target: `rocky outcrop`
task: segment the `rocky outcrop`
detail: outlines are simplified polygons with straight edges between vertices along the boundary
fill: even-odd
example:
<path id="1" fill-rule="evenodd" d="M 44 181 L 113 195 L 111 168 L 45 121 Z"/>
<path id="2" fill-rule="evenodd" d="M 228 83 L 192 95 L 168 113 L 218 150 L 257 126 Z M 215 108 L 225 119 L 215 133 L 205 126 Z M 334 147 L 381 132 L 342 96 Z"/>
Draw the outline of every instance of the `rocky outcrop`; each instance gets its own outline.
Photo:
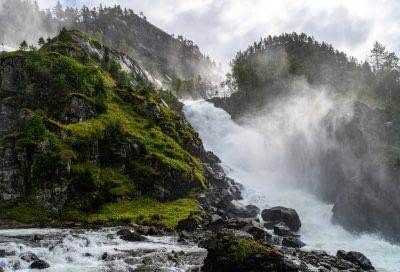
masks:
<path id="1" fill-rule="evenodd" d="M 280 223 L 283 223 L 293 231 L 295 231 L 295 232 L 299 230 L 301 226 L 301 222 L 299 217 L 296 211 L 293 209 L 278 206 L 268 209 L 264 209 L 261 214 L 262 217 L 265 222 L 265 226 L 268 228 L 271 228 Z"/>
<path id="2" fill-rule="evenodd" d="M 34 53 L 21 51 L 1 55 L 0 63 L 0 204 L 15 206 L 11 201 L 18 203 L 17 208 L 32 204 L 44 209 L 42 219 L 47 220 L 60 215 L 67 208 L 94 211 L 106 203 L 151 196 L 159 201 L 171 201 L 188 196 L 190 192 L 205 190 L 207 184 L 202 162 L 207 163 L 216 159 L 204 150 L 201 141 L 191 126 L 176 113 L 157 94 L 163 92 L 154 88 L 144 71 L 135 60 L 122 53 L 103 44 L 83 33 L 63 29 L 60 34 Z M 169 101 L 178 103 L 176 98 L 166 92 L 161 95 Z M 17 212 L 5 219 L 26 220 Z M 34 218 L 25 221 L 35 222 Z"/>
<path id="3" fill-rule="evenodd" d="M 323 251 L 318 251 L 302 250 L 295 246 L 288 247 L 284 245 L 280 247 L 273 247 L 265 240 L 255 241 L 252 236 L 244 232 L 225 229 L 208 237 L 199 244 L 208 249 L 208 254 L 203 267 L 203 271 L 290 271 L 297 272 L 302 271 L 306 272 L 317 271 L 325 272 L 332 271 L 375 271 L 368 260 L 363 255 L 356 252 L 348 253 L 339 252 L 337 257 L 329 255 Z"/>
<path id="4" fill-rule="evenodd" d="M 372 262 L 361 253 L 359 252 L 349 251 L 351 252 L 346 252 L 342 250 L 339 250 L 337 253 L 337 257 L 341 259 L 346 260 L 354 264 L 359 266 L 360 268 L 365 270 L 368 271 L 372 271 L 375 269 L 374 268 L 371 263 Z"/>
<path id="5" fill-rule="evenodd" d="M 202 245 L 209 251 L 203 267 L 203 271 L 293 271 L 291 270 L 284 270 L 283 257 L 275 248 L 262 245 L 254 241 L 252 236 L 245 232 L 229 230 L 225 230 L 213 235 L 207 240 L 202 242 Z"/>

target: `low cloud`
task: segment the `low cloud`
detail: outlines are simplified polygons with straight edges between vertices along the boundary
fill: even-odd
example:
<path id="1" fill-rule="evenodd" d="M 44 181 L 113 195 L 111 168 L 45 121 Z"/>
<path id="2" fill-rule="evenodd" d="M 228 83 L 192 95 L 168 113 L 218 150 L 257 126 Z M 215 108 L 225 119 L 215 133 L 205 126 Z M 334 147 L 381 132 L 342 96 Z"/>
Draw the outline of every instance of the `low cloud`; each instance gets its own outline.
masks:
<path id="1" fill-rule="evenodd" d="M 361 0 L 347 1 L 343 0 L 333 1 L 315 1 L 309 0 L 291 1 L 287 0 L 275 1 L 251 0 L 252 1 L 226 0 L 215 1 L 207 0 L 195 0 L 191 1 L 177 0 L 160 0 L 148 1 L 134 0 L 130 1 L 118 0 L 65 0 L 64 3 L 73 3 L 77 5 L 98 6 L 100 2 L 104 5 L 113 5 L 117 4 L 131 8 L 138 13 L 143 10 L 148 20 L 171 34 L 182 35 L 198 44 L 204 52 L 218 61 L 226 63 L 235 56 L 237 51 L 243 49 L 257 40 L 270 34 L 279 34 L 283 32 L 304 32 L 315 37 L 319 41 L 331 42 L 334 47 L 356 57 L 361 60 L 365 59 L 374 41 L 377 40 L 386 45 L 389 50 L 400 53 L 399 39 L 395 37 L 400 36 L 400 5 L 396 0 L 366 1 Z M 44 7 L 50 7 L 55 4 L 55 0 L 39 0 L 39 4 Z"/>

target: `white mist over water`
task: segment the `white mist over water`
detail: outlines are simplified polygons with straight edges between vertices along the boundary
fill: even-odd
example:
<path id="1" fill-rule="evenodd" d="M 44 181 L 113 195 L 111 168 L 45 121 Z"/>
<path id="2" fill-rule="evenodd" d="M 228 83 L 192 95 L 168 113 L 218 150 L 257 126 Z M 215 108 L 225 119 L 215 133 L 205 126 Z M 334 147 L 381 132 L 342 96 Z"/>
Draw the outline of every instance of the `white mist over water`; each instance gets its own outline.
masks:
<path id="1" fill-rule="evenodd" d="M 303 168 L 299 169 L 295 154 L 297 145 L 302 145 L 302 150 L 309 152 L 309 157 L 313 156 L 313 147 L 322 144 L 326 146 L 333 144 L 325 137 L 324 132 L 320 125 L 324 117 L 332 107 L 332 103 L 321 93 L 312 98 L 301 96 L 292 99 L 270 111 L 262 118 L 258 118 L 245 127 L 239 126 L 232 121 L 229 114 L 207 102 L 187 102 L 184 108 L 184 112 L 187 119 L 200 135 L 206 149 L 212 151 L 219 156 L 228 172 L 228 176 L 243 184 L 245 188 L 243 195 L 245 204 L 251 203 L 263 208 L 280 205 L 296 209 L 302 221 L 301 239 L 307 244 L 307 248 L 324 250 L 334 255 L 338 249 L 358 251 L 366 255 L 378 271 L 393 272 L 400 271 L 400 247 L 391 244 L 374 235 L 352 235 L 341 227 L 331 223 L 332 215 L 332 205 L 321 202 L 311 191 L 315 191 L 313 187 L 318 186 L 318 181 L 314 180 L 316 176 L 312 159 L 301 156 Z M 342 121 L 351 116 L 351 111 L 339 116 Z"/>

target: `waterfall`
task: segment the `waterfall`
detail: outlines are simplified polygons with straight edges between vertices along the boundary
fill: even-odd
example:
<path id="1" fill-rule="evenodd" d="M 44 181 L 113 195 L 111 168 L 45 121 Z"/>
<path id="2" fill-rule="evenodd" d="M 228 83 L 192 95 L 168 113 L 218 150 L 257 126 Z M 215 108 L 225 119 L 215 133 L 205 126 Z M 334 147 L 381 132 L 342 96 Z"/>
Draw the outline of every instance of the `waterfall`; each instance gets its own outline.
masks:
<path id="1" fill-rule="evenodd" d="M 333 143 L 327 142 L 323 131 L 319 125 L 323 116 L 331 109 L 331 105 L 322 95 L 314 97 L 311 101 L 307 99 L 292 101 L 288 101 L 289 107 L 278 107 L 260 118 L 247 122 L 245 126 L 239 126 L 231 120 L 230 115 L 223 110 L 215 107 L 210 103 L 201 101 L 193 102 L 187 101 L 184 109 L 184 113 L 187 119 L 200 135 L 206 149 L 214 152 L 221 160 L 230 177 L 241 183 L 245 186 L 243 204 L 253 203 L 262 209 L 267 207 L 280 205 L 296 209 L 302 221 L 301 239 L 307 244 L 306 248 L 324 250 L 333 255 L 340 249 L 348 251 L 352 250 L 361 252 L 369 258 L 377 270 L 391 272 L 400 271 L 400 247 L 386 242 L 377 235 L 365 234 L 354 235 L 348 232 L 341 227 L 332 223 L 332 204 L 322 202 L 318 197 L 315 188 L 318 184 L 313 156 L 315 145 L 321 145 L 328 146 Z M 302 153 L 300 157 L 292 153 L 298 151 L 294 147 L 302 145 Z M 302 167 L 298 168 L 300 158 Z"/>

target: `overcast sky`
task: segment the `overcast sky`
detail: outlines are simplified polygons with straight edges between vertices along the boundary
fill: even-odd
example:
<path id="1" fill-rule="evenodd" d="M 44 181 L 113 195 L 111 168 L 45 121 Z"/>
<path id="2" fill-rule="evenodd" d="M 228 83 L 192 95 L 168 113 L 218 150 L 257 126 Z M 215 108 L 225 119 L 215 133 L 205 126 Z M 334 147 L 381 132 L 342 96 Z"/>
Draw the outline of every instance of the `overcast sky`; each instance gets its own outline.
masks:
<path id="1" fill-rule="evenodd" d="M 203 52 L 219 62 L 228 63 L 239 49 L 244 49 L 250 44 L 269 34 L 279 34 L 283 32 L 304 32 L 315 37 L 319 41 L 329 42 L 339 49 L 362 60 L 366 58 L 375 39 L 381 42 L 391 51 L 395 51 L 400 56 L 400 0 L 337 0 L 333 1 L 323 0 L 280 0 L 276 1 L 268 0 L 151 0 L 62 0 L 63 4 L 74 5 L 79 7 L 84 4 L 90 7 L 98 6 L 100 2 L 104 5 L 110 5 L 119 4 L 123 7 L 128 7 L 138 13 L 142 10 L 149 21 L 169 33 L 180 34 L 198 44 Z M 38 0 L 41 7 L 51 7 L 55 5 L 56 0 Z"/>

